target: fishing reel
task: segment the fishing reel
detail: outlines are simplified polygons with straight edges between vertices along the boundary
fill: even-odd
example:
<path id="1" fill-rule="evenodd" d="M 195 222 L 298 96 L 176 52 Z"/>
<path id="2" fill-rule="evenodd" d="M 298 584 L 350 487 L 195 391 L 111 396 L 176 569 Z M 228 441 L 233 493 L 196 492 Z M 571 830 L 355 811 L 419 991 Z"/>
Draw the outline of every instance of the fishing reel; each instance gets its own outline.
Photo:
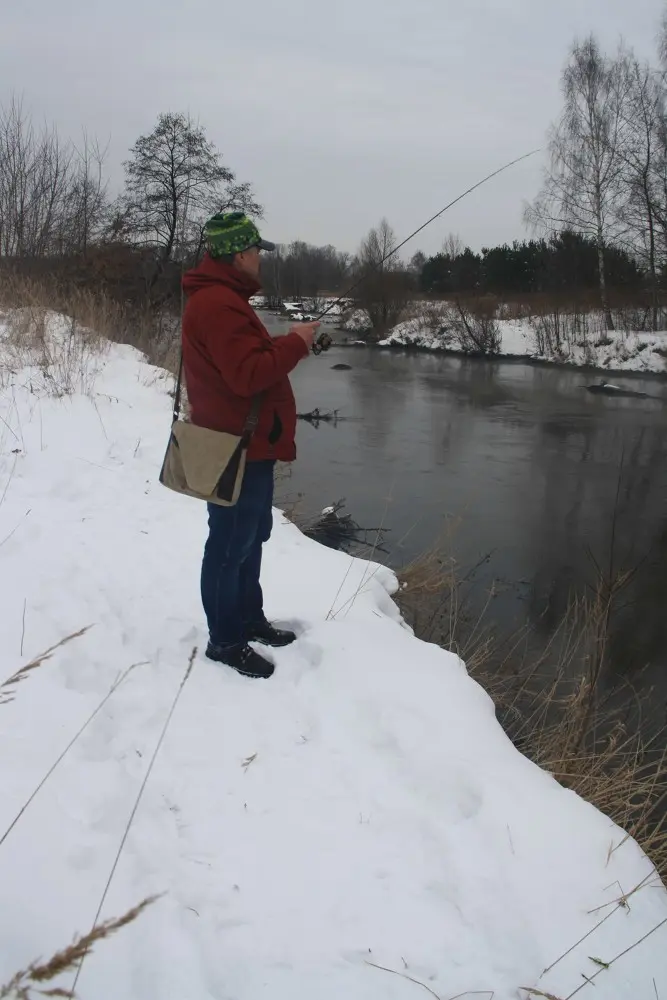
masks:
<path id="1" fill-rule="evenodd" d="M 329 350 L 333 343 L 333 339 L 328 332 L 322 331 L 313 343 L 311 349 L 314 355 L 318 355 L 325 351 Z"/>

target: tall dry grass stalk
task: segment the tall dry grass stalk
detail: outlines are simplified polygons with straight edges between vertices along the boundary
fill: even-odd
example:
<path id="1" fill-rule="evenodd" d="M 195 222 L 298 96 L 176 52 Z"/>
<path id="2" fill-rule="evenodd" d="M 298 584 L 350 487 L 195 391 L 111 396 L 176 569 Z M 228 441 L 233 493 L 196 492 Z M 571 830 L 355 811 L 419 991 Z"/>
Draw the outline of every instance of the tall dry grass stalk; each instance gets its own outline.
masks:
<path id="1" fill-rule="evenodd" d="M 75 970 L 89 953 L 97 942 L 107 939 L 121 929 L 134 921 L 146 908 L 154 903 L 157 897 L 148 897 L 120 917 L 108 920 L 93 928 L 88 934 L 77 937 L 73 943 L 55 954 L 46 962 L 39 960 L 34 962 L 25 969 L 18 972 L 4 985 L 0 985 L 0 1000 L 33 1000 L 37 996 L 72 998 L 76 996 L 73 990 L 60 987 L 51 987 L 47 985 L 64 974 Z"/>
<path id="2" fill-rule="evenodd" d="M 58 649 L 88 632 L 92 626 L 87 626 L 65 637 L 31 660 L 0 684 L 0 705 L 7 704 L 16 698 L 16 690 L 19 684 L 26 680 L 31 673 L 52 657 L 53 653 Z"/>
<path id="3" fill-rule="evenodd" d="M 471 593 L 477 573 L 492 557 L 488 553 L 464 572 L 451 554 L 452 540 L 451 532 L 435 543 L 431 548 L 398 572 L 399 590 L 396 599 L 407 620 L 419 637 L 455 652 L 466 661 L 469 671 L 473 671 L 487 661 L 492 645 L 491 625 L 488 619 L 488 610 L 494 596 L 493 588 L 488 594 L 481 611 L 472 611 Z"/>
<path id="4" fill-rule="evenodd" d="M 114 694 L 136 667 L 144 665 L 149 661 L 133 664 L 122 673 L 111 686 L 105 695 L 48 769 L 43 777 L 20 808 L 8 826 L 0 836 L 0 848 L 59 765 L 91 723 Z"/>

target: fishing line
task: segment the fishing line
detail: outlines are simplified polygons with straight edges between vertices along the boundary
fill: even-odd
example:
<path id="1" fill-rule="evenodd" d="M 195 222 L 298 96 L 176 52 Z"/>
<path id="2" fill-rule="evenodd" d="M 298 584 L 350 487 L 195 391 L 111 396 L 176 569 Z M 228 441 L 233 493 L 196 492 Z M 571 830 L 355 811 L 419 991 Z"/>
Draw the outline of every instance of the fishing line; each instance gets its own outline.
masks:
<path id="1" fill-rule="evenodd" d="M 411 240 L 451 208 L 484 184 L 513 166 L 533 156 L 542 150 L 538 148 L 521 155 L 493 171 L 470 187 L 451 201 L 416 229 L 385 255 L 379 262 L 371 264 L 371 269 L 376 270 L 382 267 L 384 263 L 393 256 Z M 339 296 L 323 311 L 317 316 L 317 322 L 325 316 L 342 301 L 351 295 L 367 277 L 367 271 Z M 313 345 L 314 353 L 319 353 L 331 346 L 331 337 L 323 332 Z"/>

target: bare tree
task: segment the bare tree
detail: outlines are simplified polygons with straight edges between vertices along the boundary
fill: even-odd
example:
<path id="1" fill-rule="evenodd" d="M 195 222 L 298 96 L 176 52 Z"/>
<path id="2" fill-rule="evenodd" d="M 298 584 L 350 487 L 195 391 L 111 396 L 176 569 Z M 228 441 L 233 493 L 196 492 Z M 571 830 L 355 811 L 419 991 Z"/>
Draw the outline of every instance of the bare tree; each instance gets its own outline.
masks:
<path id="1" fill-rule="evenodd" d="M 527 212 L 528 220 L 553 231 L 566 228 L 593 238 L 597 249 L 600 296 L 607 329 L 614 329 L 608 297 L 605 264 L 605 249 L 618 233 L 620 224 L 618 211 L 624 163 L 621 153 L 624 137 L 627 78 L 618 59 L 611 60 L 602 54 L 593 35 L 585 40 L 574 44 L 562 76 L 564 107 L 560 121 L 552 128 L 548 144 L 549 162 L 542 189 L 535 203 Z"/>
<path id="2" fill-rule="evenodd" d="M 107 183 L 104 173 L 104 168 L 108 147 L 101 147 L 97 139 L 91 138 L 84 128 L 81 145 L 74 146 L 73 173 L 68 202 L 69 223 L 68 244 L 69 252 L 85 254 L 90 244 L 98 240 L 103 234 L 108 218 L 108 208 Z"/>
<path id="3" fill-rule="evenodd" d="M 665 261 L 664 246 L 658 246 L 661 230 L 667 237 L 667 206 L 665 185 L 667 157 L 665 126 L 665 102 L 664 81 L 646 64 L 641 64 L 631 52 L 620 55 L 621 69 L 626 78 L 626 99 L 623 106 L 624 131 L 619 153 L 623 165 L 622 174 L 623 198 L 619 215 L 626 228 L 622 239 L 648 275 L 652 298 L 652 330 L 658 330 L 658 297 L 659 273 Z"/>
<path id="4" fill-rule="evenodd" d="M 362 280 L 354 295 L 358 307 L 365 311 L 375 337 L 379 338 L 397 324 L 403 316 L 410 297 L 410 278 L 398 256 L 387 257 L 394 249 L 397 243 L 394 231 L 386 219 L 382 219 L 378 226 L 371 229 L 362 243 L 357 258 L 357 273 Z"/>
<path id="5" fill-rule="evenodd" d="M 57 227 L 62 217 L 62 210 L 70 178 L 71 152 L 59 139 L 55 130 L 45 128 L 37 133 L 20 100 L 12 98 L 8 107 L 0 109 L 0 254 L 7 256 L 39 256 L 52 252 Z"/>
<path id="6" fill-rule="evenodd" d="M 219 211 L 242 210 L 257 217 L 262 215 L 262 207 L 254 201 L 250 184 L 237 182 L 234 173 L 222 163 L 221 156 L 207 137 L 204 128 L 187 115 L 174 113 L 160 114 L 156 127 L 149 135 L 140 137 L 131 149 L 131 158 L 125 163 L 126 179 L 125 195 L 115 219 L 114 228 L 132 241 L 156 247 L 162 265 L 175 258 L 198 253 L 202 244 L 202 226 L 207 216 Z"/>
<path id="7" fill-rule="evenodd" d="M 278 305 L 283 298 L 310 299 L 309 309 L 318 308 L 318 298 L 325 293 L 336 293 L 341 291 L 349 270 L 349 255 L 338 251 L 331 245 L 321 247 L 313 246 L 302 241 L 294 241 L 286 246 L 278 246 L 276 253 L 265 255 L 262 260 L 262 279 L 264 291 L 272 305 Z"/>
<path id="8" fill-rule="evenodd" d="M 427 258 L 423 251 L 417 251 L 412 256 L 410 260 L 410 268 L 418 278 L 421 273 L 425 264 L 426 264 Z"/>
<path id="9" fill-rule="evenodd" d="M 658 39 L 658 53 L 662 67 L 663 73 L 667 70 L 667 8 L 665 8 L 662 14 Z"/>
<path id="10" fill-rule="evenodd" d="M 443 241 L 441 253 L 453 259 L 454 259 L 462 255 L 466 249 L 465 244 L 459 234 L 451 232 L 447 236 Z"/>
<path id="11" fill-rule="evenodd" d="M 84 132 L 82 145 L 78 148 L 60 139 L 55 129 L 46 127 L 36 130 L 20 99 L 12 98 L 8 106 L 0 109 L 0 255 L 22 257 L 84 253 L 89 242 L 101 234 L 107 205 L 106 184 L 103 176 L 104 150 Z"/>

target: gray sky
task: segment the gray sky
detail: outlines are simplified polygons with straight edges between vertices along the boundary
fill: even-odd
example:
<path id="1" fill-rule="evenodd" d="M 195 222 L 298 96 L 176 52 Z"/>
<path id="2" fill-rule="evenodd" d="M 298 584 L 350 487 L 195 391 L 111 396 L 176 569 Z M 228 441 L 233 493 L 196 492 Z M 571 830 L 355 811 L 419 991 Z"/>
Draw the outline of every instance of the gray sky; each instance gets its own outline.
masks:
<path id="1" fill-rule="evenodd" d="M 622 36 L 640 55 L 652 58 L 664 0 L 303 0 L 23 0 L 19 4 L 4 0 L 0 33 L 0 101 L 18 91 L 36 118 L 55 122 L 63 133 L 76 137 L 82 125 L 110 145 L 108 163 L 115 185 L 122 179 L 121 163 L 136 136 L 151 130 L 159 111 L 188 111 L 199 119 L 240 179 L 250 179 L 266 208 L 265 235 L 283 243 L 295 238 L 354 250 L 364 232 L 386 214 L 401 238 L 476 180 L 506 161 L 543 143 L 546 127 L 559 111 L 559 75 L 572 39 L 594 30 L 605 47 L 614 48 Z M 448 232 L 456 231 L 474 248 L 523 237 L 522 204 L 537 191 L 542 161 L 540 154 L 474 193 L 405 249 L 435 252 Z"/>

